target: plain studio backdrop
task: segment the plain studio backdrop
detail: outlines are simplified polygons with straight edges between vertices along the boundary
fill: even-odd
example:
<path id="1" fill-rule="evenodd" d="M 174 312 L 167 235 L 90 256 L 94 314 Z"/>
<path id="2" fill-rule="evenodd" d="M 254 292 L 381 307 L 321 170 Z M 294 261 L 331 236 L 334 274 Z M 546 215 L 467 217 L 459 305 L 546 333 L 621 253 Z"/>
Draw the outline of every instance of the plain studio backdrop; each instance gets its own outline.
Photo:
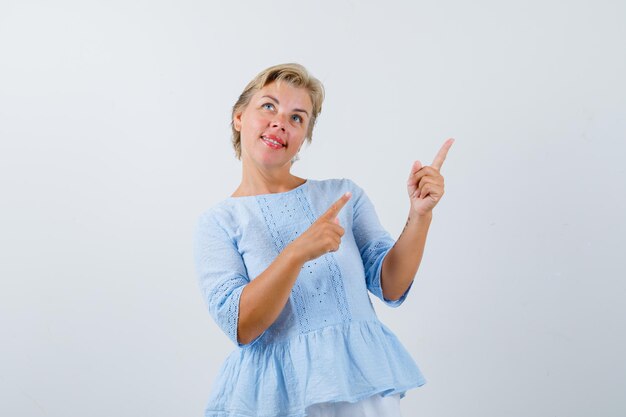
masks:
<path id="1" fill-rule="evenodd" d="M 626 9 L 624 1 L 533 1 L 529 2 L 465 1 L 386 2 L 360 1 L 291 2 L 111 1 L 0 1 L 0 183 L 2 193 L 0 287 L 0 415 L 42 417 L 93 416 L 200 416 L 222 361 L 235 348 L 209 316 L 196 281 L 191 242 L 198 215 L 231 194 L 239 184 L 242 169 L 230 145 L 230 109 L 247 82 L 263 68 L 283 62 L 300 62 L 325 84 L 327 95 L 311 146 L 304 146 L 292 173 L 309 179 L 351 178 L 368 192 L 386 229 L 396 238 L 404 226 L 409 206 L 405 183 L 414 159 L 429 165 L 447 137 L 456 138 L 442 169 L 447 191 L 435 210 L 423 260 L 408 300 L 395 310 L 373 298 L 379 318 L 394 331 L 421 368 L 429 383 L 408 391 L 401 404 L 404 416 L 557 416 L 626 416 L 626 306 L 625 259 Z"/>

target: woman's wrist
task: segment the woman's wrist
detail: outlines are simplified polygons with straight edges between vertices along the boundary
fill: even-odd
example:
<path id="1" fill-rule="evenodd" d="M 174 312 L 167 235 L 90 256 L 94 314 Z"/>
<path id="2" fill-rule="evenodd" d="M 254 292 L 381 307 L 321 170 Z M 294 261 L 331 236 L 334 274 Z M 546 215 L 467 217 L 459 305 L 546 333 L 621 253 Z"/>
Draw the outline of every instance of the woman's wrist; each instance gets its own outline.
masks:
<path id="1" fill-rule="evenodd" d="M 293 241 L 292 243 L 288 244 L 281 253 L 282 257 L 283 257 L 290 263 L 297 264 L 302 267 L 307 260 L 304 255 L 304 253 L 295 246 Z"/>
<path id="2" fill-rule="evenodd" d="M 433 214 L 432 210 L 429 211 L 425 213 L 418 213 L 418 212 L 411 209 L 409 212 L 408 218 L 411 220 L 427 221 L 431 221 L 433 216 Z"/>

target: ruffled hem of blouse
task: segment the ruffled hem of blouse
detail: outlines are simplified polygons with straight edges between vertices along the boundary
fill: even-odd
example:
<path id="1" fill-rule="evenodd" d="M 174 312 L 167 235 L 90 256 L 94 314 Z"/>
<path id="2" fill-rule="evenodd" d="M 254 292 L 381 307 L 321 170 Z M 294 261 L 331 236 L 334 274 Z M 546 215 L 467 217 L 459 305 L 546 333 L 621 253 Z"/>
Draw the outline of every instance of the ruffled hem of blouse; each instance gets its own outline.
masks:
<path id="1" fill-rule="evenodd" d="M 385 396 L 399 393 L 403 399 L 406 390 L 424 385 L 426 381 L 418 367 L 394 334 L 381 321 L 359 321 L 340 325 L 327 327 L 267 345 L 255 344 L 246 348 L 236 350 L 226 359 L 214 384 L 205 412 L 205 417 L 306 417 L 306 407 L 319 403 L 342 401 L 355 402 L 376 394 Z"/>

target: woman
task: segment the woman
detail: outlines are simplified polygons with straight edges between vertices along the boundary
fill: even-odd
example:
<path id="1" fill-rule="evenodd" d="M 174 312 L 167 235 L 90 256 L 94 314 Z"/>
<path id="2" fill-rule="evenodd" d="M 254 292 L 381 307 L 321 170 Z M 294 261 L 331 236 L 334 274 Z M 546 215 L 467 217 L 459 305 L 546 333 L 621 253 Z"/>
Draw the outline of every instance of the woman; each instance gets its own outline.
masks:
<path id="1" fill-rule="evenodd" d="M 407 389 L 423 385 L 425 381 L 418 367 L 393 333 L 377 319 L 367 290 L 392 307 L 400 306 L 408 294 L 422 257 L 433 208 L 443 195 L 444 181 L 439 171 L 453 139 L 447 140 L 431 166 L 413 165 L 407 186 L 411 207 L 406 226 L 396 243 L 380 224 L 372 204 L 361 188 L 349 179 L 311 180 L 292 175 L 291 168 L 304 141 L 311 141 L 313 128 L 321 109 L 324 93 L 321 83 L 298 64 L 286 64 L 267 68 L 250 82 L 233 108 L 232 117 L 233 141 L 236 155 L 242 162 L 242 181 L 234 193 L 202 214 L 198 222 L 194 251 L 200 287 L 212 317 L 237 347 L 226 359 L 214 384 L 204 416 L 400 416 L 399 402 Z"/>

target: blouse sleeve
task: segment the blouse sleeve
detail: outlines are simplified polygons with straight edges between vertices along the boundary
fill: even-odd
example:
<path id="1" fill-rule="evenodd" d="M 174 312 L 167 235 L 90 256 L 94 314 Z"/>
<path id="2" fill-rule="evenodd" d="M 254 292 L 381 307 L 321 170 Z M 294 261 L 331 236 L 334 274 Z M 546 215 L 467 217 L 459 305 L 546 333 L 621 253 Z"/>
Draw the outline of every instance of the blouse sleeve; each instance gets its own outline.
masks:
<path id="1" fill-rule="evenodd" d="M 243 259 L 234 242 L 212 216 L 205 214 L 198 219 L 194 240 L 194 253 L 196 272 L 203 298 L 211 316 L 233 343 L 240 347 L 249 346 L 256 342 L 265 332 L 260 335 L 248 344 L 241 344 L 238 340 L 239 301 L 244 287 L 250 282 Z"/>
<path id="2" fill-rule="evenodd" d="M 394 308 L 399 306 L 403 303 L 413 284 L 413 280 L 403 295 L 398 300 L 389 300 L 384 298 L 381 285 L 381 276 L 383 260 L 389 251 L 394 245 L 395 241 L 381 225 L 373 205 L 363 190 L 352 181 L 353 195 L 353 233 L 363 262 L 367 287 L 370 292 L 380 299 L 387 305 Z"/>

